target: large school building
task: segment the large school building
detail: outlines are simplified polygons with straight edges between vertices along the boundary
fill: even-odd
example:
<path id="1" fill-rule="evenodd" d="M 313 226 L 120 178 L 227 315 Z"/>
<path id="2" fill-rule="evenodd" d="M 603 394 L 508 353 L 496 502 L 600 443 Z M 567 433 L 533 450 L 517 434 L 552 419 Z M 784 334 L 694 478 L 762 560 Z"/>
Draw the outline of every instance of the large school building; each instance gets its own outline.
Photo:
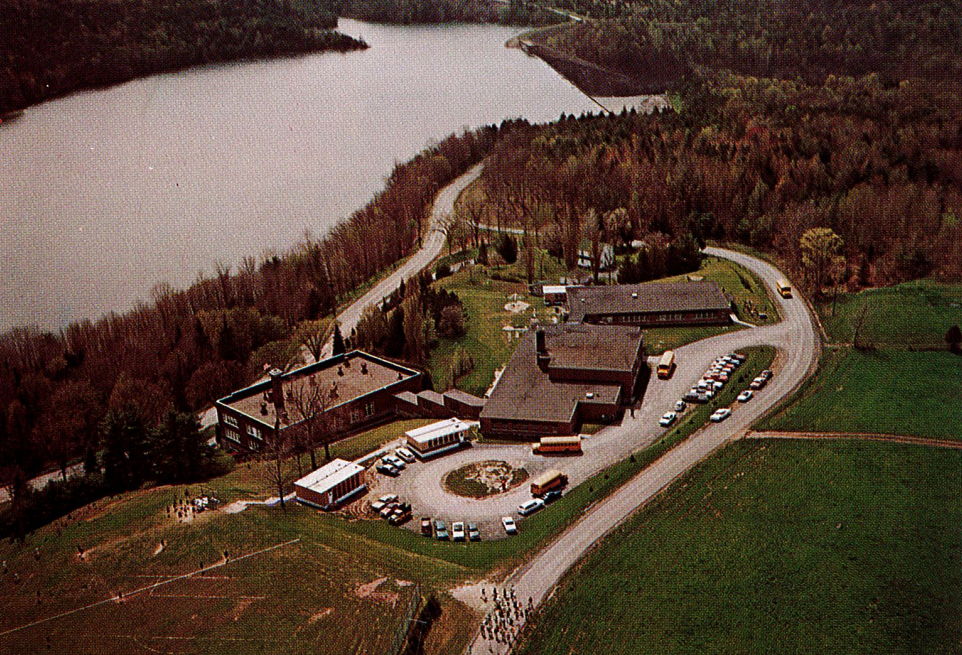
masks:
<path id="1" fill-rule="evenodd" d="M 719 285 L 711 281 L 687 281 L 668 283 L 648 283 L 625 285 L 570 287 L 566 290 L 569 322 L 608 325 L 632 325 L 642 327 L 662 327 L 684 325 L 694 325 L 729 324 L 732 310 L 731 302 Z"/>

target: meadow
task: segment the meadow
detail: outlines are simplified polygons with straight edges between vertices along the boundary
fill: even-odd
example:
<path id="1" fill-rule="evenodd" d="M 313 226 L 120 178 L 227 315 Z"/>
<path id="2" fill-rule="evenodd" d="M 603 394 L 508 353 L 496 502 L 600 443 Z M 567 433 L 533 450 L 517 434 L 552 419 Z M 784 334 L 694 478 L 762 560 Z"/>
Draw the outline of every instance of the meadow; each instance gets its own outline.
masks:
<path id="1" fill-rule="evenodd" d="M 962 504 L 959 500 L 962 452 L 877 443 L 764 441 L 735 443 L 701 465 L 612 535 L 571 573 L 538 618 L 519 653 L 605 653 L 772 653 L 957 653 L 962 631 Z"/>

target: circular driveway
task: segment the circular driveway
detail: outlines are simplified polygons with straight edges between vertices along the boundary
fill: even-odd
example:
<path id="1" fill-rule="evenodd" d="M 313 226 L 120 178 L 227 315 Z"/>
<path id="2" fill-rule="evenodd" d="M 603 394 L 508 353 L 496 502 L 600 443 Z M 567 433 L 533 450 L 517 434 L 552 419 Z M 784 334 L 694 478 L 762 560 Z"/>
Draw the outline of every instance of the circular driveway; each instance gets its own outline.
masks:
<path id="1" fill-rule="evenodd" d="M 532 454 L 530 444 L 506 445 L 476 444 L 469 448 L 428 461 L 409 464 L 399 477 L 393 479 L 378 475 L 369 498 L 392 492 L 411 504 L 416 518 L 423 515 L 448 521 L 478 522 L 485 540 L 505 536 L 500 524 L 500 516 L 517 516 L 518 505 L 531 498 L 530 485 L 526 483 L 508 492 L 483 499 L 469 499 L 446 492 L 440 483 L 446 473 L 469 463 L 493 459 L 504 460 L 513 466 L 526 468 L 531 478 L 553 467 L 568 474 L 569 486 L 575 486 L 597 473 L 655 442 L 666 430 L 658 425 L 658 419 L 699 379 L 717 356 L 752 346 L 769 345 L 777 347 L 773 380 L 748 404 L 734 403 L 732 418 L 706 429 L 733 435 L 741 432 L 800 385 L 814 365 L 817 355 L 817 337 L 808 310 L 800 298 L 785 300 L 774 292 L 774 282 L 784 275 L 772 266 L 758 259 L 728 250 L 708 248 L 706 254 L 730 259 L 753 271 L 762 279 L 780 310 L 783 321 L 771 326 L 745 329 L 696 342 L 675 350 L 677 369 L 670 380 L 661 380 L 652 375 L 640 405 L 632 416 L 627 412 L 621 424 L 607 427 L 583 440 L 584 455 L 547 457 Z M 416 519 L 405 527 L 418 530 Z M 652 368 L 656 358 L 649 358 Z"/>

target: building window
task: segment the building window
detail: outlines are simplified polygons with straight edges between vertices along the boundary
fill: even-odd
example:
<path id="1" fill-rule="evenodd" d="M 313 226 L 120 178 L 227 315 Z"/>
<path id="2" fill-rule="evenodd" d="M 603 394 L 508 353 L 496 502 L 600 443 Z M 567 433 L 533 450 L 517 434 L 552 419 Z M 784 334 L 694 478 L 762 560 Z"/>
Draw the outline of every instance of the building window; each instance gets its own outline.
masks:
<path id="1" fill-rule="evenodd" d="M 238 426 L 238 422 L 236 417 L 230 414 L 224 414 L 224 423 L 235 428 L 239 427 Z"/>
<path id="2" fill-rule="evenodd" d="M 258 428 L 252 425 L 247 425 L 247 434 L 251 437 L 255 439 L 262 440 L 262 431 Z"/>
<path id="3" fill-rule="evenodd" d="M 240 444 L 240 435 L 237 431 L 230 429 L 224 429 L 224 437 L 228 440 Z"/>
<path id="4" fill-rule="evenodd" d="M 365 416 L 369 417 L 373 416 L 375 411 L 375 405 L 373 401 L 369 402 L 365 405 Z"/>

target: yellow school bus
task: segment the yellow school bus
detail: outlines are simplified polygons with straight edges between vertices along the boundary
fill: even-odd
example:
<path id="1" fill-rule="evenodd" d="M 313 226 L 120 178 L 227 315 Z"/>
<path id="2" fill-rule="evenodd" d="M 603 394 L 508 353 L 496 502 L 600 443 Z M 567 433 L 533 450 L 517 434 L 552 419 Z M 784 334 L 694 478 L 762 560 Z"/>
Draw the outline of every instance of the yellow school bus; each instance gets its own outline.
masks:
<path id="1" fill-rule="evenodd" d="M 542 437 L 539 443 L 533 444 L 532 449 L 533 454 L 560 453 L 567 453 L 578 454 L 582 453 L 581 436 L 575 436 L 553 437 Z"/>
<path id="2" fill-rule="evenodd" d="M 662 356 L 657 366 L 657 376 L 662 379 L 666 379 L 672 376 L 675 366 L 675 355 L 673 351 L 667 350 Z"/>
<path id="3" fill-rule="evenodd" d="M 563 487 L 567 482 L 567 476 L 559 470 L 549 470 L 544 473 L 531 482 L 531 492 L 533 496 L 540 496 L 549 491 Z"/>
<path id="4" fill-rule="evenodd" d="M 784 298 L 792 298 L 792 289 L 786 280 L 782 279 L 776 280 L 776 288 L 779 294 Z"/>

